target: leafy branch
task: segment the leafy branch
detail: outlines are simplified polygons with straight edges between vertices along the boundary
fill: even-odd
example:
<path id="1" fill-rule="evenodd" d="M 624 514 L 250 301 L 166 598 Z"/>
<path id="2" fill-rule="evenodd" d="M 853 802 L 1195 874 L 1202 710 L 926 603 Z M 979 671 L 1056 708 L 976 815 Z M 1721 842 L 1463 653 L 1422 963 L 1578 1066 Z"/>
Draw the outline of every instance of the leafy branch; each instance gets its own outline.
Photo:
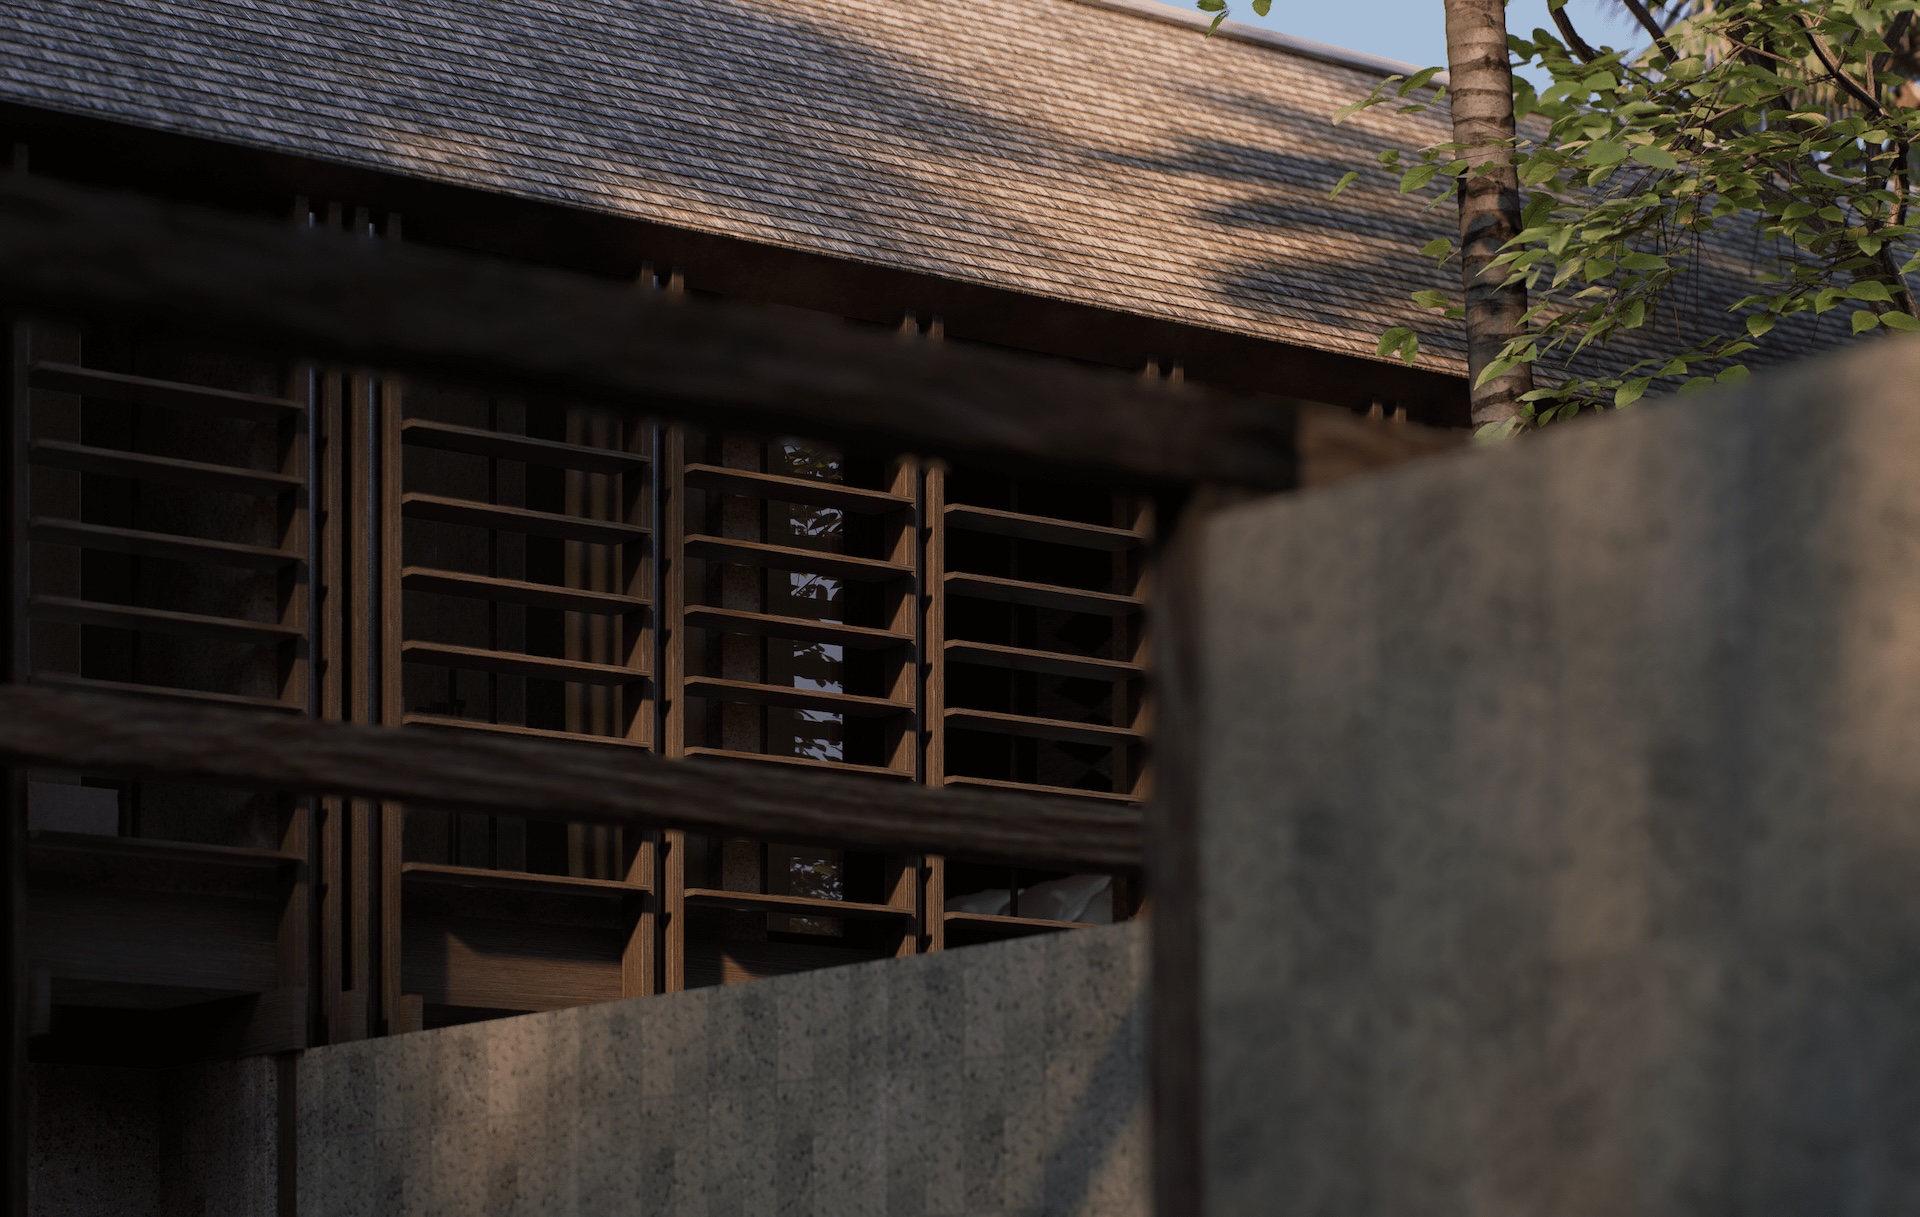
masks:
<path id="1" fill-rule="evenodd" d="M 1913 188 L 1912 153 L 1920 119 L 1920 72 L 1912 18 L 1920 0 L 1720 0 L 1665 28 L 1639 3 L 1630 4 L 1655 43 L 1638 55 L 1585 43 L 1559 2 L 1552 5 L 1558 36 L 1543 29 L 1508 42 L 1517 63 L 1539 67 L 1552 83 L 1540 92 L 1516 75 L 1515 107 L 1522 124 L 1509 158 L 1527 192 L 1521 231 L 1495 259 L 1511 283 L 1525 283 L 1531 303 L 1522 331 L 1481 374 L 1483 381 L 1530 362 L 1539 386 L 1526 396 L 1521 426 L 1555 422 L 1586 410 L 1628 406 L 1653 388 L 1687 390 L 1746 376 L 1753 360 L 1778 358 L 1804 320 L 1846 308 L 1850 333 L 1920 329 L 1920 311 L 1906 276 L 1920 267 L 1908 214 Z M 1402 192 L 1446 200 L 1471 173 L 1459 145 L 1442 143 L 1380 157 Z M 1336 123 L 1370 107 L 1425 108 L 1406 99 L 1438 70 L 1392 78 L 1334 115 Z M 1420 348 L 1417 329 L 1405 324 L 1383 333 L 1379 351 L 1413 362 Z M 1439 292 L 1415 292 L 1410 302 L 1452 320 L 1459 309 Z M 1722 314 L 1701 316 L 1692 299 L 1738 296 Z M 1747 266 L 1731 266 L 1726 252 L 1743 244 L 1758 249 Z M 1455 247 L 1443 239 L 1421 251 L 1444 261 Z"/>

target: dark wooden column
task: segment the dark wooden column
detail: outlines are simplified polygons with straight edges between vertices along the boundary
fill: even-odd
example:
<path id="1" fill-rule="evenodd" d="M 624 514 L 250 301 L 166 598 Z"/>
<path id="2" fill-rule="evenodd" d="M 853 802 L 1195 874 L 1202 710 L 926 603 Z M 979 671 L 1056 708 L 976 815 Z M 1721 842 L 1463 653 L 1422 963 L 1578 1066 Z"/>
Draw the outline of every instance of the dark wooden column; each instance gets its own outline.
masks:
<path id="1" fill-rule="evenodd" d="M 4 839 L 6 975 L 7 1004 L 6 1125 L 6 1212 L 12 1217 L 24 1217 L 27 1212 L 28 1110 L 27 1044 L 31 1028 L 33 996 L 29 982 L 26 925 L 26 769 L 15 765 L 4 770 L 7 815 Z M 0 430 L 0 469 L 5 469 L 4 519 L 0 521 L 0 557 L 7 575 L 5 595 L 0 597 L 0 625 L 4 625 L 4 669 L 0 676 L 8 684 L 24 680 L 28 657 L 25 611 L 27 552 L 24 542 L 27 496 L 24 463 L 28 400 L 26 378 L 30 336 L 26 323 L 17 321 L 10 326 L 6 365 L 5 424 Z"/>
<path id="2" fill-rule="evenodd" d="M 1155 667 L 1153 692 L 1159 717 L 1155 739 L 1155 789 L 1147 814 L 1146 873 L 1152 909 L 1152 1054 L 1150 1076 L 1153 1143 L 1154 1213 L 1159 1217 L 1198 1217 L 1202 1210 L 1201 1168 L 1202 1056 L 1200 1008 L 1202 979 L 1197 818 L 1200 782 L 1199 761 L 1204 724 L 1200 722 L 1200 582 L 1204 568 L 1202 546 L 1205 521 L 1214 497 L 1203 487 L 1185 505 L 1160 556 L 1153 620 Z"/>

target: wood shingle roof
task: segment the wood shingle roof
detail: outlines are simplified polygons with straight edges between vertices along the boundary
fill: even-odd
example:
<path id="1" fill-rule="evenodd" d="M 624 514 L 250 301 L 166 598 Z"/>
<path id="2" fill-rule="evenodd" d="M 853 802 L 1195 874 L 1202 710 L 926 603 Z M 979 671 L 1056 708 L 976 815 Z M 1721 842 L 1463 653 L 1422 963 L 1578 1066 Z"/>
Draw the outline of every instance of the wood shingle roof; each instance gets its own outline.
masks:
<path id="1" fill-rule="evenodd" d="M 1397 195 L 1379 174 L 1331 203 L 1325 196 L 1343 171 L 1368 166 L 1381 145 L 1445 138 L 1439 121 L 1368 116 L 1336 128 L 1328 115 L 1372 87 L 1385 63 L 1343 62 L 1245 38 L 1203 39 L 1193 27 L 1111 1 L 979 0 L 852 6 L 836 0 L 723 0 L 695 7 L 672 0 L 444 0 L 406 5 L 363 0 L 44 0 L 0 19 L 0 99 L 597 210 L 1369 358 L 1381 328 L 1411 319 L 1408 291 L 1458 282 L 1414 251 L 1453 226 L 1452 214 Z M 1460 349 L 1439 335 L 1422 360 L 1440 372 L 1461 370 Z"/>

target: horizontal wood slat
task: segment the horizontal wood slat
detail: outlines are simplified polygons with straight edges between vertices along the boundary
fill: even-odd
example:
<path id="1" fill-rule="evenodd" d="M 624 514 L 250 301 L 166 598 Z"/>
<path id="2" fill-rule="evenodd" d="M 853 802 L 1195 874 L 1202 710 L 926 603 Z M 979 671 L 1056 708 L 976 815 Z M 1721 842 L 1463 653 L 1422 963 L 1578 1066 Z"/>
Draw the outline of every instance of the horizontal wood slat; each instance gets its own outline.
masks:
<path id="1" fill-rule="evenodd" d="M 949 594 L 969 596 L 988 600 L 1104 616 L 1121 617 L 1139 613 L 1145 605 L 1142 597 L 1063 587 L 1056 585 L 960 572 L 945 575 L 945 587 Z"/>
<path id="2" fill-rule="evenodd" d="M 31 443 L 30 460 L 40 466 L 241 493 L 266 496 L 302 491 L 306 482 L 299 476 L 143 454 L 115 449 L 107 449 L 42 438 Z"/>
<path id="3" fill-rule="evenodd" d="M 1146 536 L 1138 531 L 962 504 L 950 504 L 945 509 L 945 520 L 949 527 L 1020 539 L 1115 552 L 1139 548 L 1146 544 Z"/>
<path id="4" fill-rule="evenodd" d="M 574 683 L 615 686 L 645 682 L 649 678 L 645 672 L 615 665 L 407 639 L 401 646 L 402 660 L 467 670 L 485 671 Z"/>
<path id="5" fill-rule="evenodd" d="M 809 573 L 861 582 L 878 582 L 914 575 L 913 566 L 829 552 L 702 535 L 687 535 L 683 550 L 691 557 L 758 567 Z"/>
<path id="6" fill-rule="evenodd" d="M 859 717 L 886 717 L 913 713 L 915 705 L 874 697 L 711 677 L 687 677 L 683 683 L 687 696 L 796 709 L 807 709 Z"/>
<path id="7" fill-rule="evenodd" d="M 1058 930 L 1089 928 L 1093 923 L 1073 922 L 992 914 L 956 912 L 943 914 L 943 919 L 949 924 L 959 923 L 998 928 L 1018 933 L 1037 933 Z"/>
<path id="8" fill-rule="evenodd" d="M 29 600 L 30 613 L 36 618 L 88 625 L 190 636 L 213 637 L 254 644 L 275 644 L 303 638 L 303 630 L 297 626 L 125 605 L 103 603 L 63 597 L 35 596 Z"/>
<path id="9" fill-rule="evenodd" d="M 402 496 L 401 509 L 406 518 L 418 519 L 569 540 L 605 544 L 644 541 L 650 533 L 644 526 L 472 501 L 418 492 L 408 492 Z"/>
<path id="10" fill-rule="evenodd" d="M 915 505 L 914 498 L 812 478 L 793 477 L 728 467 L 694 463 L 684 466 L 684 478 L 688 487 L 840 509 L 854 514 L 877 514 L 912 509 Z"/>
<path id="11" fill-rule="evenodd" d="M 630 749 L 650 750 L 649 742 L 621 737 L 525 726 L 519 724 L 494 722 L 421 712 L 410 712 L 402 715 L 402 724 L 407 726 L 491 733 L 521 738 L 607 745 Z"/>
<path id="12" fill-rule="evenodd" d="M 622 899 L 646 896 L 650 890 L 647 886 L 615 881 L 571 876 L 467 867 L 407 861 L 401 868 L 403 879 L 428 884 L 560 895 L 580 895 Z"/>
<path id="13" fill-rule="evenodd" d="M 684 755 L 690 758 L 702 757 L 728 761 L 737 760 L 780 766 L 789 766 L 893 780 L 914 780 L 913 772 L 872 765 L 802 756 L 784 755 L 695 746 L 684 749 Z"/>
<path id="14" fill-rule="evenodd" d="M 51 672 L 36 672 L 31 676 L 32 683 L 67 688 L 198 703 L 200 704 L 288 713 L 306 713 L 307 706 L 274 698 L 91 678 L 69 673 Z"/>
<path id="15" fill-rule="evenodd" d="M 58 363 L 38 362 L 28 372 L 31 387 L 44 390 L 102 397 L 132 404 L 212 412 L 255 421 L 275 422 L 305 412 L 302 403 L 286 399 L 111 372 Z"/>
<path id="16" fill-rule="evenodd" d="M 402 422 L 401 440 L 409 445 L 505 460 L 605 474 L 617 474 L 641 470 L 649 464 L 648 456 L 614 449 L 599 448 L 420 419 L 408 419 Z"/>
<path id="17" fill-rule="evenodd" d="M 686 889 L 684 899 L 690 905 L 754 912 L 772 912 L 805 915 L 827 915 L 853 919 L 914 920 L 917 915 L 915 910 L 884 905 L 839 901 L 819 898 L 710 889 Z"/>
<path id="18" fill-rule="evenodd" d="M 961 663 L 1062 676 L 1115 682 L 1144 676 L 1144 665 L 1116 660 L 953 639 L 945 644 L 945 654 L 950 663 Z"/>
<path id="19" fill-rule="evenodd" d="M 690 606 L 683 614 L 684 622 L 691 627 L 813 642 L 824 642 L 862 650 L 878 650 L 910 645 L 914 642 L 913 636 L 875 628 L 707 606 Z"/>
<path id="20" fill-rule="evenodd" d="M 1130 728 L 992 711 L 957 708 L 950 708 L 945 713 L 947 723 L 952 727 L 1004 735 L 1116 746 L 1142 742 L 1145 733 Z"/>
<path id="21" fill-rule="evenodd" d="M 649 607 L 649 600 L 610 593 L 414 566 L 408 566 L 401 571 L 402 588 L 408 590 L 603 615 L 614 615 L 643 611 Z"/>
<path id="22" fill-rule="evenodd" d="M 1289 402 L 1237 396 L 953 343 L 903 343 L 819 317 L 635 291 L 625 283 L 229 215 L 14 174 L 0 184 L 0 303 L 61 317 L 140 324 L 144 331 L 215 338 L 552 399 L 599 400 L 724 426 L 843 440 L 860 448 L 979 459 L 1011 468 L 1062 470 L 1161 484 L 1215 483 L 1282 490 L 1295 484 L 1295 407 Z"/>
<path id="23" fill-rule="evenodd" d="M 37 852 L 81 854 L 155 860 L 159 862 L 186 862 L 248 870 L 281 871 L 305 862 L 304 855 L 285 851 L 166 840 L 161 839 L 43 831 L 29 832 L 30 846 Z"/>
<path id="24" fill-rule="evenodd" d="M 1051 796 L 1098 800 L 1133 805 L 1144 802 L 1144 798 L 1131 794 L 1071 787 L 1062 787 L 1038 783 L 966 776 L 949 775 L 944 780 L 945 785 L 1032 793 Z"/>
<path id="25" fill-rule="evenodd" d="M 1141 864 L 1141 814 L 1088 801 L 887 784 L 831 773 L 674 761 L 631 749 L 458 732 L 405 731 L 184 704 L 167 715 L 155 715 L 143 699 L 14 685 L 0 690 L 0 753 L 19 763 L 128 775 L 357 796 L 548 820 L 623 823 L 907 853 L 940 853 L 1027 865 L 1096 870 L 1131 869 Z"/>
<path id="26" fill-rule="evenodd" d="M 58 518 L 34 517 L 28 528 L 33 541 L 185 562 L 198 562 L 260 570 L 277 570 L 303 562 L 299 554 L 276 548 L 85 523 Z"/>

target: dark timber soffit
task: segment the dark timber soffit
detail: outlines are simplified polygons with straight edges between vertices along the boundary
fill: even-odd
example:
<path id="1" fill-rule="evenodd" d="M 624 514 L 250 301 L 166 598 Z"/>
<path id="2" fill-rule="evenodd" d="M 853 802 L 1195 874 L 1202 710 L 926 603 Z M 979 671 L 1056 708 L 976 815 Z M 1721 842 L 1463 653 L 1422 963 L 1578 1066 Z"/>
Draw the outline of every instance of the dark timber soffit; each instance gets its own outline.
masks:
<path id="1" fill-rule="evenodd" d="M 667 827 L 913 853 L 932 852 L 991 860 L 1102 870 L 1138 868 L 1142 857 L 1142 813 L 1088 801 L 956 788 L 878 787 L 863 778 L 795 771 L 773 776 L 751 764 L 669 759 L 591 744 L 352 725 L 255 711 L 174 705 L 156 714 L 153 701 L 131 696 L 10 686 L 0 689 L 0 755 L 14 763 L 309 793 L 332 793 L 540 819 Z"/>
<path id="2" fill-rule="evenodd" d="M 17 311 L 75 320 L 112 320 L 170 333 L 374 366 L 543 397 L 607 401 L 712 424 L 793 430 L 861 444 L 1029 467 L 1068 468 L 1143 484 L 1220 484 L 1280 490 L 1296 484 L 1294 407 L 952 344 L 898 341 L 828 319 L 685 299 L 565 274 L 342 235 L 234 218 L 12 174 L 0 180 L 0 303 Z"/>

